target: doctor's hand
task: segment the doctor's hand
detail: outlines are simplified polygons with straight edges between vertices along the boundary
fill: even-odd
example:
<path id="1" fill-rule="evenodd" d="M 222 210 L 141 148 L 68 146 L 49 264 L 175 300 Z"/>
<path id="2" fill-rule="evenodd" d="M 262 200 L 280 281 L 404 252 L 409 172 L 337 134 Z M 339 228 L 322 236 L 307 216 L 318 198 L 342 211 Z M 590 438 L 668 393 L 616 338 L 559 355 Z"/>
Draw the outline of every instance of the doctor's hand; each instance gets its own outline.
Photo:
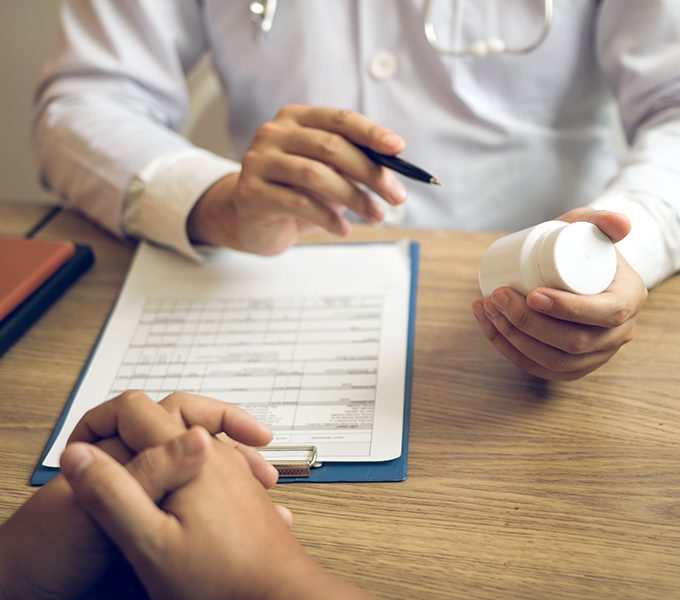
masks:
<path id="1" fill-rule="evenodd" d="M 531 291 L 526 298 L 509 287 L 498 288 L 487 297 L 474 302 L 472 308 L 482 331 L 498 351 L 518 368 L 538 377 L 550 380 L 575 380 L 593 371 L 608 361 L 625 344 L 633 339 L 637 316 L 647 297 L 647 290 L 640 278 L 618 252 L 618 265 L 614 280 L 605 292 L 591 296 L 578 295 L 565 291 L 539 287 Z M 566 222 L 589 221 L 597 226 L 616 243 L 628 234 L 630 227 L 628 219 L 620 214 L 580 207 L 557 218 Z"/>
<path id="2" fill-rule="evenodd" d="M 134 475 L 136 463 L 143 458 L 142 453 L 125 468 L 96 447 L 82 443 L 71 444 L 62 455 L 62 469 L 80 503 L 111 538 L 129 562 L 151 597 L 165 600 L 194 598 L 209 599 L 228 598 L 326 599 L 364 597 L 359 590 L 325 572 L 308 557 L 253 474 L 245 456 L 232 444 L 226 444 L 205 434 L 202 438 L 203 451 L 209 454 L 200 474 L 188 484 L 178 489 L 171 480 L 165 488 L 155 490 L 162 500 L 158 507 Z"/>
<path id="3" fill-rule="evenodd" d="M 351 209 L 370 223 L 381 222 L 385 214 L 384 207 L 372 200 L 365 188 L 372 190 L 390 204 L 397 205 L 405 202 L 406 190 L 391 171 L 377 165 L 353 144 L 361 144 L 381 153 L 393 155 L 403 151 L 406 142 L 393 132 L 352 111 L 296 105 L 287 105 L 273 119 L 260 126 L 251 145 L 243 157 L 241 172 L 224 177 L 205 192 L 190 214 L 187 225 L 189 237 L 195 242 L 226 246 L 262 255 L 273 255 L 283 251 L 296 242 L 301 235 L 318 227 L 340 236 L 349 235 L 352 226 L 343 215 L 347 209 Z"/>
<path id="4" fill-rule="evenodd" d="M 188 433 L 186 428 L 199 424 L 213 433 L 224 432 L 243 443 L 238 446 L 260 486 L 269 488 L 276 480 L 277 474 L 255 450 L 244 445 L 263 445 L 269 442 L 272 432 L 240 408 L 220 401 L 181 393 L 174 394 L 157 404 L 140 392 L 128 392 L 89 411 L 77 425 L 71 438 L 95 443 L 118 461 L 125 463 L 151 501 L 160 501 L 166 488 L 178 487 L 196 477 L 207 457 L 202 441 L 193 430 Z M 0 598 L 46 598 L 79 597 L 87 591 L 100 590 L 110 592 L 101 597 L 114 597 L 107 585 L 126 583 L 134 586 L 136 582 L 120 554 L 74 498 L 71 488 L 62 475 L 58 475 L 34 494 L 0 529 Z M 139 453 L 132 469 L 128 461 Z M 144 453 L 152 446 L 159 446 L 153 453 Z M 283 509 L 282 514 L 289 521 L 289 513 Z"/>

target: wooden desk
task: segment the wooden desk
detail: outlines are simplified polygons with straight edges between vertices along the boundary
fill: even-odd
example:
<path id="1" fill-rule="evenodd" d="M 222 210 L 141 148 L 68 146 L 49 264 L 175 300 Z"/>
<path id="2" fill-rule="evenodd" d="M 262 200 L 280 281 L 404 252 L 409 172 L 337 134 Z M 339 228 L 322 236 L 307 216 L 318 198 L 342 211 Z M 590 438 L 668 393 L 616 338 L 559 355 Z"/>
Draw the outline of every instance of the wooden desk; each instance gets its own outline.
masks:
<path id="1" fill-rule="evenodd" d="M 680 277 L 667 282 L 652 293 L 640 321 L 637 337 L 610 363 L 582 381 L 553 385 L 525 376 L 498 356 L 478 330 L 468 306 L 477 295 L 476 270 L 482 251 L 494 237 L 490 234 L 357 228 L 352 240 L 395 239 L 407 235 L 422 242 L 416 335 L 408 481 L 400 484 L 279 485 L 272 496 L 294 510 L 296 533 L 317 561 L 382 598 L 604 598 L 680 598 Z M 3 483 L 0 493 L 0 519 L 6 518 L 31 492 L 27 480 L 119 288 L 133 251 L 71 214 L 61 214 L 40 236 L 52 238 L 66 237 L 93 245 L 98 263 L 0 362 L 0 455 Z"/>
<path id="2" fill-rule="evenodd" d="M 49 212 L 50 207 L 35 205 L 29 205 L 25 203 L 3 202 L 0 201 L 0 236 L 21 236 L 25 234 L 43 217 Z"/>

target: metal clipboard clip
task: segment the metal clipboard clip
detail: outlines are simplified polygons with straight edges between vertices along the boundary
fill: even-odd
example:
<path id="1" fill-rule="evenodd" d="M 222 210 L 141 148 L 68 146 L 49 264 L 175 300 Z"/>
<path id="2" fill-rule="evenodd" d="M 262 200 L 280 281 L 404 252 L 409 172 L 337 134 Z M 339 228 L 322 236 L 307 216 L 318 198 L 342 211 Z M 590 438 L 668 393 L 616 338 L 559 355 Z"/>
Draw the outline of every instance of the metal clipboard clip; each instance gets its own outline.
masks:
<path id="1" fill-rule="evenodd" d="M 275 445 L 259 448 L 257 449 L 263 457 L 278 470 L 281 477 L 309 477 L 313 467 L 318 467 L 323 464 L 317 460 L 318 454 L 317 447 L 313 445 Z"/>

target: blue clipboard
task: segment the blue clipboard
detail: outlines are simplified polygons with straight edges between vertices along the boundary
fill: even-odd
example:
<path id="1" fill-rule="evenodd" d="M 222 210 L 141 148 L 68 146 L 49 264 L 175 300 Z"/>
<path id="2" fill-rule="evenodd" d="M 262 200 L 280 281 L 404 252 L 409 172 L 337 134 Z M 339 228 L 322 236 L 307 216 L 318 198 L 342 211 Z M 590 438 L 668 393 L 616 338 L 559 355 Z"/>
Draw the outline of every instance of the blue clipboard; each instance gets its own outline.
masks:
<path id="1" fill-rule="evenodd" d="M 406 479 L 412 378 L 413 349 L 415 334 L 416 303 L 420 249 L 418 242 L 410 241 L 409 246 L 411 273 L 408 327 L 402 441 L 402 452 L 400 457 L 388 461 L 374 462 L 328 462 L 312 468 L 308 477 L 281 477 L 278 483 L 386 482 L 402 481 Z M 68 400 L 50 436 L 30 479 L 30 485 L 37 486 L 45 484 L 59 473 L 59 469 L 43 466 L 43 462 L 49 450 L 56 439 L 63 425 L 72 403 L 89 367 L 104 330 L 104 325 L 75 384 Z"/>

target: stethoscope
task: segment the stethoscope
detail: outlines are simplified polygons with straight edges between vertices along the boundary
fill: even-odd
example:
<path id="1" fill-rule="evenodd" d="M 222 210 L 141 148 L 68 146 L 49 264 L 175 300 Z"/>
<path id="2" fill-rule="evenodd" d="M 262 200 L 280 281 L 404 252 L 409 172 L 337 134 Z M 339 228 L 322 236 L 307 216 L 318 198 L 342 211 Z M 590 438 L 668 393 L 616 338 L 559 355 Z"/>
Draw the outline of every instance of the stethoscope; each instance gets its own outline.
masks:
<path id="1" fill-rule="evenodd" d="M 425 0 L 424 29 L 426 38 L 431 47 L 438 53 L 453 57 L 483 57 L 500 54 L 526 54 L 538 48 L 546 39 L 552 26 L 553 18 L 554 0 L 544 0 L 544 14 L 542 30 L 536 40 L 528 45 L 515 47 L 509 46 L 500 38 L 494 36 L 473 43 L 466 48 L 460 49 L 451 48 L 441 43 L 435 29 L 432 17 L 433 0 Z M 261 35 L 268 34 L 272 27 L 277 7 L 277 0 L 257 0 L 249 3 L 249 11 L 255 26 L 256 34 Z"/>
<path id="2" fill-rule="evenodd" d="M 277 0 L 259 0 L 249 3 L 249 10 L 252 20 L 255 25 L 256 34 L 261 35 L 267 34 L 271 29 L 276 11 L 277 7 Z"/>

